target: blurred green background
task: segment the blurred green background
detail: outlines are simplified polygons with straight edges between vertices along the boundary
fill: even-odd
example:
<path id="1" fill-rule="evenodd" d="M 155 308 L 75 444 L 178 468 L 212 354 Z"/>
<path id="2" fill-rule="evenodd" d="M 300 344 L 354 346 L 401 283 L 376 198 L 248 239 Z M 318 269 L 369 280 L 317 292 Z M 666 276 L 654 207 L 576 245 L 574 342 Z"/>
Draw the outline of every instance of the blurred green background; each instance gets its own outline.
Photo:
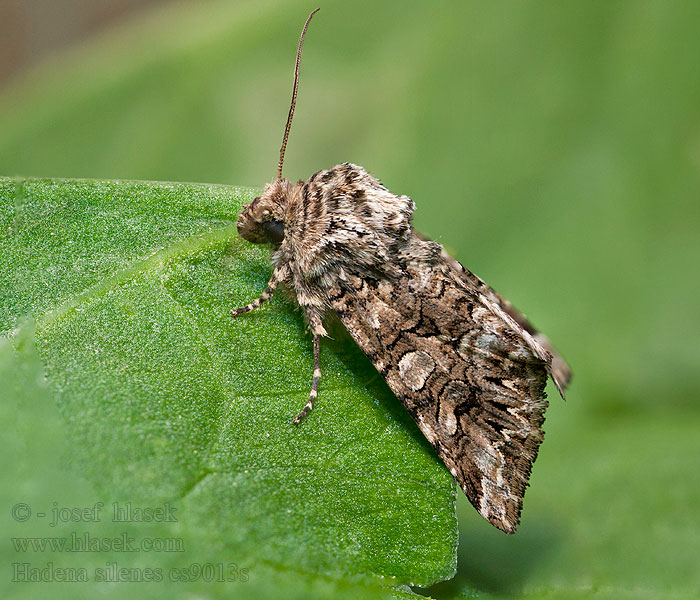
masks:
<path id="1" fill-rule="evenodd" d="M 470 594 L 525 597 L 564 592 L 572 597 L 689 598 L 700 594 L 700 323 L 698 269 L 700 250 L 700 4 L 677 2 L 359 2 L 324 2 L 307 35 L 297 111 L 286 158 L 285 175 L 294 180 L 346 160 L 363 165 L 394 192 L 410 195 L 418 204 L 414 223 L 526 312 L 553 341 L 574 368 L 574 380 L 566 405 L 552 396 L 546 439 L 535 467 L 520 534 L 509 538 L 487 527 L 461 497 L 460 554 L 457 578 L 430 591 L 439 598 Z M 289 100 L 295 47 L 304 18 L 319 3 L 268 1 L 160 2 L 74 43 L 6 81 L 0 93 L 0 175 L 209 182 L 258 187 L 273 178 Z"/>

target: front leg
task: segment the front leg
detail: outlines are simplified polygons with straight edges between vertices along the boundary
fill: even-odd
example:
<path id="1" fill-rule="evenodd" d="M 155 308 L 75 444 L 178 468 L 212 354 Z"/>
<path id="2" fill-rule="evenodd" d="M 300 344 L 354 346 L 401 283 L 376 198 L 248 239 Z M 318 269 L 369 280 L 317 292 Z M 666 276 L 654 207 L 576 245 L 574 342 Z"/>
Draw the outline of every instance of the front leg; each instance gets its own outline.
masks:
<path id="1" fill-rule="evenodd" d="M 231 313 L 233 317 L 249 312 L 259 307 L 274 294 L 274 292 L 280 283 L 287 279 L 290 273 L 289 268 L 285 263 L 275 268 L 266 288 L 260 296 L 254 301 L 243 307 L 232 309 Z"/>

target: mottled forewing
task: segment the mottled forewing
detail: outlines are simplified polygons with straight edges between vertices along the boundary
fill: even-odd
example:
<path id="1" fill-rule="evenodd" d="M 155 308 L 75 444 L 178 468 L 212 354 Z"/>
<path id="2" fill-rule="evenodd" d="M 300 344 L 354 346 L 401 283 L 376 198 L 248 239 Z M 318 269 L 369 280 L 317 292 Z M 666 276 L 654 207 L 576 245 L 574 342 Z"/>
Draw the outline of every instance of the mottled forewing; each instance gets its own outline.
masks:
<path id="1" fill-rule="evenodd" d="M 410 413 L 480 514 L 497 527 L 508 533 L 514 532 L 519 522 L 523 496 L 543 434 L 542 427 L 546 405 L 544 389 L 548 377 L 547 362 L 536 355 L 521 334 L 491 306 L 491 301 L 467 282 L 444 257 L 413 260 L 409 257 L 397 262 L 397 277 L 376 279 L 345 272 L 332 291 L 331 305 L 351 335 L 360 346 Z"/>
<path id="2" fill-rule="evenodd" d="M 455 277 L 462 279 L 465 285 L 475 289 L 485 296 L 495 305 L 499 306 L 522 330 L 525 334 L 529 334 L 535 343 L 552 356 L 549 370 L 551 376 L 563 398 L 565 389 L 569 386 L 572 376 L 571 369 L 561 355 L 557 352 L 548 338 L 533 325 L 525 315 L 516 308 L 506 299 L 480 278 L 462 265 L 443 248 L 441 253 L 443 260 L 449 264 Z M 414 231 L 417 238 L 424 241 L 430 241 L 426 236 Z"/>

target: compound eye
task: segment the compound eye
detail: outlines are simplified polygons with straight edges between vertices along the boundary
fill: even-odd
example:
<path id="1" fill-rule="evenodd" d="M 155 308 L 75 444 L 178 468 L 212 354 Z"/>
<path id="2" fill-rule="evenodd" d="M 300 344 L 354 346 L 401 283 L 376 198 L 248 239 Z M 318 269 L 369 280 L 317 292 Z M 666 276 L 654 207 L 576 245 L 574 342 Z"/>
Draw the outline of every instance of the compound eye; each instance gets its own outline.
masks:
<path id="1" fill-rule="evenodd" d="M 262 223 L 262 227 L 264 235 L 269 242 L 274 245 L 279 245 L 283 242 L 285 233 L 284 230 L 284 225 L 282 221 L 274 220 L 269 220 Z"/>

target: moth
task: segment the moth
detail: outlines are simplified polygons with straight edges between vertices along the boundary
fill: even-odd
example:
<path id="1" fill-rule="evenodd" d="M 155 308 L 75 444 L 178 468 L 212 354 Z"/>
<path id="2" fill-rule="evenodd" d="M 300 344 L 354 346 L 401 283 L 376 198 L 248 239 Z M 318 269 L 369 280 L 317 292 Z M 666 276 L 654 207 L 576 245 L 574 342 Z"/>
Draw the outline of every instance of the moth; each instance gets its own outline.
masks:
<path id="1" fill-rule="evenodd" d="M 441 245 L 422 236 L 410 224 L 416 206 L 409 197 L 392 193 L 362 167 L 348 163 L 315 173 L 307 180 L 294 183 L 282 177 L 282 165 L 297 96 L 301 52 L 308 25 L 317 9 L 308 16 L 298 44 L 292 98 L 280 154 L 276 180 L 265 185 L 263 193 L 243 208 L 236 225 L 240 236 L 253 243 L 271 245 L 273 273 L 261 296 L 246 306 L 232 310 L 233 317 L 260 307 L 282 283 L 292 292 L 303 311 L 313 338 L 314 370 L 309 400 L 293 422 L 298 424 L 314 405 L 321 376 L 319 351 L 321 338 L 327 335 L 323 316 L 333 311 L 411 415 L 481 516 L 506 533 L 514 533 L 519 521 L 525 489 L 544 434 L 545 386 L 550 376 L 563 397 L 572 373 L 543 335 L 495 291 L 448 254 Z"/>

